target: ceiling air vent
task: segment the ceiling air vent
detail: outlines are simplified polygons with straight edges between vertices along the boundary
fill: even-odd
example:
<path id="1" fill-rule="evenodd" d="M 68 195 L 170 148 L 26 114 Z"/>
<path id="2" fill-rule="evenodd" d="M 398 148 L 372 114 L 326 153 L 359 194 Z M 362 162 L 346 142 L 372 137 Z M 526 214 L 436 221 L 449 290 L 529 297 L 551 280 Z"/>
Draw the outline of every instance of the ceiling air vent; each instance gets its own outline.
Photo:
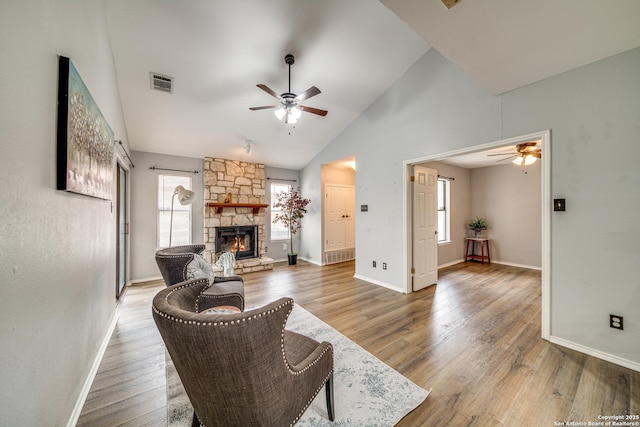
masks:
<path id="1" fill-rule="evenodd" d="M 173 89 L 173 78 L 171 77 L 160 74 L 151 72 L 150 74 L 151 80 L 151 88 L 154 89 L 165 92 L 172 93 Z"/>

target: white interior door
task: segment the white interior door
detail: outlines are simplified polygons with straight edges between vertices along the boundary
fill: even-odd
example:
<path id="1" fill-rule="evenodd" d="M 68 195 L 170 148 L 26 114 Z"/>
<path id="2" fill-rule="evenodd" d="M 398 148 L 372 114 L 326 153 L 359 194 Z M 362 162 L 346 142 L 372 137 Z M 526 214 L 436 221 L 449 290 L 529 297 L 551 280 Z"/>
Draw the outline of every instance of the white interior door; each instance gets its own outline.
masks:
<path id="1" fill-rule="evenodd" d="M 330 251 L 355 247 L 355 188 L 352 186 L 331 185 L 327 184 L 325 188 L 326 192 L 325 217 L 325 251 Z"/>
<path id="2" fill-rule="evenodd" d="M 413 200 L 413 213 L 412 220 L 413 238 L 412 258 L 413 291 L 418 290 L 437 283 L 437 171 L 432 169 L 414 165 Z"/>
<path id="3" fill-rule="evenodd" d="M 345 219 L 344 223 L 345 229 L 345 248 L 355 248 L 355 187 L 345 187 L 344 192 L 344 211 Z"/>
<path id="4" fill-rule="evenodd" d="M 344 198 L 340 187 L 326 185 L 326 203 L 325 207 L 326 211 L 325 234 L 325 251 L 331 251 L 345 248 L 344 231 L 344 222 L 345 220 L 343 210 Z"/>

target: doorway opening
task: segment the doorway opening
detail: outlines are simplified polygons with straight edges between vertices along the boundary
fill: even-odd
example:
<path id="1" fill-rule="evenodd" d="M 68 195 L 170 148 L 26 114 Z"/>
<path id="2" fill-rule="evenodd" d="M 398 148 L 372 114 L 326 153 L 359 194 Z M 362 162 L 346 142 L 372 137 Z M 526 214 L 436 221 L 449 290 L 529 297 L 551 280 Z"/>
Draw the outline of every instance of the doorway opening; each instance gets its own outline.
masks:
<path id="1" fill-rule="evenodd" d="M 322 229 L 323 237 L 322 241 L 323 265 L 331 264 L 354 260 L 356 251 L 355 238 L 355 172 L 356 166 L 355 157 L 351 156 L 321 166 L 321 183 L 324 195 L 322 199 Z"/>
<path id="2" fill-rule="evenodd" d="M 412 260 L 414 255 L 413 222 L 413 186 L 411 180 L 414 166 L 426 162 L 439 161 L 456 156 L 482 152 L 495 148 L 511 146 L 528 141 L 539 141 L 543 154 L 540 160 L 541 176 L 541 199 L 540 203 L 541 211 L 541 246 L 542 306 L 541 333 L 543 338 L 548 340 L 550 336 L 550 245 L 551 179 L 551 149 L 550 130 L 538 132 L 448 152 L 407 160 L 403 162 L 405 176 L 403 196 L 404 200 L 403 233 L 404 239 L 403 252 L 403 260 L 404 264 L 403 275 L 404 291 L 408 293 L 413 292 L 412 282 L 413 277 L 412 270 Z"/>

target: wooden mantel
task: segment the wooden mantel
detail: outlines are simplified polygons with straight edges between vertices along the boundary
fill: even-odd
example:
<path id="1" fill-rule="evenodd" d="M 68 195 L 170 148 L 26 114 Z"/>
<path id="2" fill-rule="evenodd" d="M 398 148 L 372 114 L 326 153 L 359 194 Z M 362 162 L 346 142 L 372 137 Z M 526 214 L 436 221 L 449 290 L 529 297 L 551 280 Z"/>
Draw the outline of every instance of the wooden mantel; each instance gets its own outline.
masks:
<path id="1" fill-rule="evenodd" d="M 209 202 L 206 206 L 216 209 L 216 214 L 220 214 L 224 208 L 252 208 L 254 215 L 258 214 L 261 208 L 265 208 L 269 206 L 268 204 L 261 204 L 239 203 L 223 203 Z"/>

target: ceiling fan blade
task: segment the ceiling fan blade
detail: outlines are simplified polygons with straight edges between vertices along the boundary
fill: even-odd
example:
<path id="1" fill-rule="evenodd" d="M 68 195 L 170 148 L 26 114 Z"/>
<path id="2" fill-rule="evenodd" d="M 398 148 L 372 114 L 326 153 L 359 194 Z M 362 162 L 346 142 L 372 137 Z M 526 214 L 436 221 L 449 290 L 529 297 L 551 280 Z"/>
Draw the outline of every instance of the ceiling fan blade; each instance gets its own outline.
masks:
<path id="1" fill-rule="evenodd" d="M 322 116 L 326 116 L 328 112 L 328 111 L 311 107 L 303 106 L 299 106 L 300 109 L 304 111 Z"/>
<path id="2" fill-rule="evenodd" d="M 295 99 L 299 102 L 301 102 L 318 94 L 322 92 L 317 88 L 318 87 L 312 86 L 304 92 L 298 95 L 297 95 Z"/>
<path id="3" fill-rule="evenodd" d="M 248 108 L 253 111 L 268 109 L 272 109 L 277 107 L 276 105 L 270 105 L 272 106 L 267 106 L 253 107 Z"/>
<path id="4" fill-rule="evenodd" d="M 281 99 L 280 95 L 277 94 L 277 93 L 267 86 L 263 84 L 259 84 L 256 86 L 274 97 L 278 99 Z"/>
<path id="5" fill-rule="evenodd" d="M 520 153 L 501 153 L 499 154 L 489 154 L 486 156 L 502 156 L 509 155 L 509 156 L 513 155 L 517 155 Z"/>
<path id="6" fill-rule="evenodd" d="M 508 160 L 514 157 L 518 157 L 520 155 L 516 154 L 514 155 L 512 155 L 508 157 L 501 159 L 500 159 L 496 162 L 501 162 L 507 160 Z"/>
<path id="7" fill-rule="evenodd" d="M 534 147 L 538 144 L 537 143 L 536 141 L 530 141 L 528 142 L 520 143 L 516 145 L 516 148 L 520 149 L 521 148 L 530 147 Z"/>
<path id="8" fill-rule="evenodd" d="M 530 155 L 539 159 L 541 159 L 541 152 L 539 151 L 532 151 L 528 153 Z"/>

